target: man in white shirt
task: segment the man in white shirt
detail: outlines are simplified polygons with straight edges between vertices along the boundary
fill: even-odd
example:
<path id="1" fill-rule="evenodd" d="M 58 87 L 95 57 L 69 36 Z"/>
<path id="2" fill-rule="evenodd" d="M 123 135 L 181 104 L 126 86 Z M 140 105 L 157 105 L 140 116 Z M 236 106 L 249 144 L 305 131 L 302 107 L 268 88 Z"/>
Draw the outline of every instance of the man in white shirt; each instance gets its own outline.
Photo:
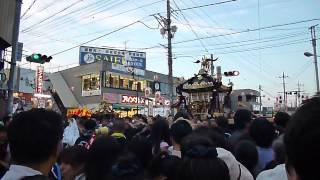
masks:
<path id="1" fill-rule="evenodd" d="M 11 161 L 12 163 L 9 169 L 3 177 L 2 180 L 16 180 L 28 176 L 43 175 L 47 176 L 49 173 L 59 154 L 62 149 L 63 126 L 61 116 L 55 112 L 42 109 L 33 109 L 33 110 L 22 112 L 16 115 L 13 119 L 8 128 L 8 136 L 11 155 Z"/>

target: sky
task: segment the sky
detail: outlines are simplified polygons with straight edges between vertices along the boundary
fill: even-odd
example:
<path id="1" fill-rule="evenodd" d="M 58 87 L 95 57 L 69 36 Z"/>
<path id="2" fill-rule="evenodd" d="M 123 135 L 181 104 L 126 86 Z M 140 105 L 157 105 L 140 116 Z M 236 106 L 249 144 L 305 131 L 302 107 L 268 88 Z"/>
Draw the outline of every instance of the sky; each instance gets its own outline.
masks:
<path id="1" fill-rule="evenodd" d="M 287 90 L 297 90 L 298 81 L 304 85 L 300 88 L 307 94 L 313 95 L 316 90 L 314 66 L 312 57 L 307 58 L 302 54 L 307 51 L 312 52 L 311 37 L 309 27 L 320 23 L 319 17 L 320 0 L 238 0 L 226 3 L 190 9 L 187 8 L 221 2 L 226 0 L 171 0 L 172 16 L 172 25 L 177 26 L 177 31 L 174 35 L 173 41 L 173 75 L 179 77 L 189 78 L 199 71 L 200 65 L 192 62 L 212 54 L 219 59 L 214 66 L 221 66 L 223 71 L 229 71 L 236 70 L 240 72 L 239 76 L 230 78 L 224 77 L 223 82 L 227 84 L 229 80 L 234 83 L 234 89 L 253 89 L 258 90 L 261 84 L 264 105 L 271 106 L 283 90 L 282 79 L 278 77 L 284 73 L 289 77 L 285 79 Z M 58 66 L 67 67 L 78 64 L 79 58 L 79 45 L 101 36 L 103 37 L 85 44 L 86 46 L 105 47 L 114 47 L 120 49 L 141 50 L 147 53 L 147 69 L 161 73 L 168 74 L 167 57 L 167 51 L 162 45 L 166 45 L 167 39 L 160 34 L 160 27 L 156 17 L 166 16 L 166 0 L 48 0 L 44 1 L 36 0 L 24 0 L 21 13 L 20 32 L 19 41 L 24 43 L 24 54 L 40 53 L 54 56 L 52 62 L 45 67 L 56 71 Z M 141 21 L 116 32 L 114 31 L 138 20 Z M 294 96 L 289 96 L 288 105 L 294 105 Z M 24 59 L 20 64 L 23 67 L 31 67 Z M 320 25 L 315 31 L 319 38 Z M 72 47 L 76 47 L 68 51 L 62 52 Z"/>

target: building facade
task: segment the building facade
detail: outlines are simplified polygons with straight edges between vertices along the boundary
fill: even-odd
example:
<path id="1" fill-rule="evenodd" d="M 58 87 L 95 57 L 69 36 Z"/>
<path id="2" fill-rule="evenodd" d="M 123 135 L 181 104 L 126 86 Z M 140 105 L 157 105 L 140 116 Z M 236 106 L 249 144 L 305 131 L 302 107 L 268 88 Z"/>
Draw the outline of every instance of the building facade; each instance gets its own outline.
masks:
<path id="1" fill-rule="evenodd" d="M 258 113 L 260 110 L 260 104 L 258 101 L 258 99 L 260 95 L 259 91 L 258 91 L 251 89 L 236 89 L 238 90 L 233 90 L 231 94 L 231 109 L 234 113 L 237 109 L 247 109 L 253 112 Z"/>
<path id="2" fill-rule="evenodd" d="M 113 109 L 122 116 L 133 115 L 138 110 L 140 114 L 152 115 L 159 114 L 165 116 L 170 113 L 170 101 L 168 81 L 168 76 L 166 75 L 146 70 L 146 54 L 141 52 L 129 52 L 122 50 L 113 50 L 102 48 L 96 48 L 84 47 L 80 47 L 80 57 L 79 66 L 58 72 L 49 75 L 53 90 L 57 92 L 61 100 L 66 108 L 70 108 L 80 106 L 85 106 L 91 109 L 96 107 L 103 101 L 110 103 Z M 177 82 L 178 78 L 174 78 L 174 82 Z M 126 56 L 129 55 L 130 61 Z"/>

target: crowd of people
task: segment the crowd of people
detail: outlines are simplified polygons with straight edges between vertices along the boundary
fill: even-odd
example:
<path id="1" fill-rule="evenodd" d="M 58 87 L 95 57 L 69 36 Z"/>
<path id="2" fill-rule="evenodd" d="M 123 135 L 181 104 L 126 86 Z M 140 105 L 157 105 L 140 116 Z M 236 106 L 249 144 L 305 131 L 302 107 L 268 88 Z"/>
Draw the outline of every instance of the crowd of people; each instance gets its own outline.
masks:
<path id="1" fill-rule="evenodd" d="M 74 117 L 64 120 L 58 113 L 43 109 L 34 109 L 22 112 L 12 117 L 5 118 L 0 128 L 0 177 L 4 180 L 49 180 L 190 180 L 313 180 L 320 179 L 317 170 L 320 159 L 320 97 L 315 97 L 304 102 L 292 116 L 284 112 L 278 112 L 272 122 L 263 117 L 254 118 L 249 110 L 239 109 L 234 116 L 234 124 L 229 124 L 227 119 L 219 117 L 200 123 L 194 120 L 191 115 L 181 111 L 173 117 L 166 118 L 158 116 L 151 118 L 137 115 L 132 118 L 117 118 L 85 119 Z"/>

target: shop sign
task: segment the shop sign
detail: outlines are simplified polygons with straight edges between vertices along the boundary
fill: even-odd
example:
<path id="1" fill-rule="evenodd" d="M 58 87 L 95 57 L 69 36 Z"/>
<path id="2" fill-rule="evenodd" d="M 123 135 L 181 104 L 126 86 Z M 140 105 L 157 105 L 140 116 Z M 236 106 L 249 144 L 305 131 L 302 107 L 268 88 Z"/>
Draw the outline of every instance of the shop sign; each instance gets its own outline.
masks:
<path id="1" fill-rule="evenodd" d="M 82 96 L 96 96 L 101 95 L 101 90 L 100 89 L 98 90 L 94 90 L 86 91 L 82 91 Z"/>
<path id="2" fill-rule="evenodd" d="M 35 93 L 38 94 L 42 94 L 43 90 L 43 85 L 44 71 L 44 67 L 42 66 L 38 66 L 36 72 L 36 82 Z"/>
<path id="3" fill-rule="evenodd" d="M 132 104 L 143 104 L 144 106 L 145 102 L 145 98 L 143 97 L 138 97 L 137 99 L 137 96 L 134 96 L 122 95 L 122 98 L 121 103 Z"/>
<path id="4" fill-rule="evenodd" d="M 126 66 L 134 66 L 136 69 L 140 69 L 145 70 L 146 68 L 146 53 L 144 52 L 133 51 L 117 50 L 118 49 L 101 48 L 95 47 L 81 46 L 80 49 L 79 64 L 82 65 L 100 61 L 105 61 L 113 63 L 111 64 L 116 64 Z M 128 56 L 131 58 L 126 58 L 126 56 Z"/>

